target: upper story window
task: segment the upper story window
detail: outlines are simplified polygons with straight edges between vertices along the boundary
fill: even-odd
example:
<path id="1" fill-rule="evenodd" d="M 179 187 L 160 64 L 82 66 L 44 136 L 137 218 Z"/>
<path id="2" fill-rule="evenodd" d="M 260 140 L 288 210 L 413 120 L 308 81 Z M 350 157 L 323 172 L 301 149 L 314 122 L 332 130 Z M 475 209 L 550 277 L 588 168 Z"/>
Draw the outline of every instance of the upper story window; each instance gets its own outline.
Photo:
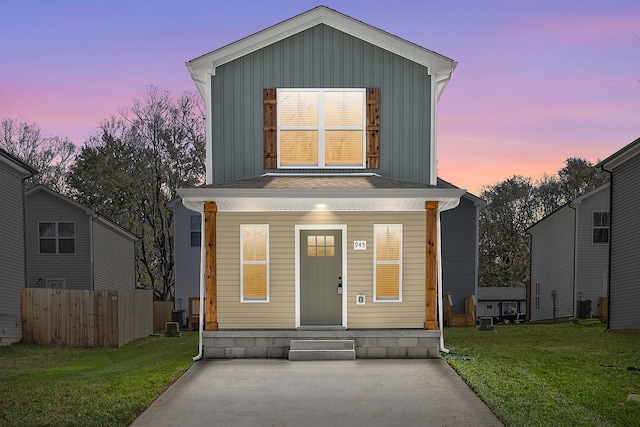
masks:
<path id="1" fill-rule="evenodd" d="M 46 223 L 38 223 L 39 233 L 39 254 L 75 254 L 75 223 L 69 222 L 50 222 Z"/>
<path id="2" fill-rule="evenodd" d="M 365 150 L 365 89 L 278 89 L 278 163 L 280 168 L 295 167 L 329 168 L 339 167 L 364 168 Z"/>
<path id="3" fill-rule="evenodd" d="M 190 215 L 190 247 L 201 247 L 201 215 Z"/>
<path id="4" fill-rule="evenodd" d="M 357 168 L 379 169 L 379 102 L 380 92 L 378 88 L 358 89 L 289 89 L 264 89 L 264 169 L 292 169 L 296 168 L 319 169 Z"/>
<path id="5" fill-rule="evenodd" d="M 610 226 L 609 212 L 593 212 L 593 243 L 609 243 L 609 224 Z"/>

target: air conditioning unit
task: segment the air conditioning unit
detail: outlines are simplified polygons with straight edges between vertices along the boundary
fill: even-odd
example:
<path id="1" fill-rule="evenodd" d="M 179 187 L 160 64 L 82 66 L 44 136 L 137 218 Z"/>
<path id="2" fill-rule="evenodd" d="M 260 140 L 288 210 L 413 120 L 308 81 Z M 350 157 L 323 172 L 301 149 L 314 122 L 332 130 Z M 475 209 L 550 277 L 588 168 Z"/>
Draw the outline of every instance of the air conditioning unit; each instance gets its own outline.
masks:
<path id="1" fill-rule="evenodd" d="M 478 330 L 483 331 L 493 330 L 494 329 L 493 322 L 493 318 L 491 317 L 481 317 L 479 320 Z"/>
<path id="2" fill-rule="evenodd" d="M 167 322 L 165 325 L 165 336 L 170 337 L 181 337 L 181 334 L 178 322 Z"/>

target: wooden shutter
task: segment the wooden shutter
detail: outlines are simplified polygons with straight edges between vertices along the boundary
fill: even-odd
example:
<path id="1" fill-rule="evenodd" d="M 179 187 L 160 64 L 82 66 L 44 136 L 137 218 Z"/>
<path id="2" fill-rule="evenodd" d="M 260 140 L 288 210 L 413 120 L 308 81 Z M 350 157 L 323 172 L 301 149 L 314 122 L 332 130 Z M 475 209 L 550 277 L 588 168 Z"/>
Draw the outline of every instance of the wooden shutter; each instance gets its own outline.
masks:
<path id="1" fill-rule="evenodd" d="M 263 123 L 264 139 L 264 169 L 277 169 L 277 106 L 276 89 L 264 89 L 263 94 L 263 101 L 264 119 Z"/>
<path id="2" fill-rule="evenodd" d="M 379 169 L 379 88 L 368 88 L 366 92 L 366 168 L 371 169 Z"/>

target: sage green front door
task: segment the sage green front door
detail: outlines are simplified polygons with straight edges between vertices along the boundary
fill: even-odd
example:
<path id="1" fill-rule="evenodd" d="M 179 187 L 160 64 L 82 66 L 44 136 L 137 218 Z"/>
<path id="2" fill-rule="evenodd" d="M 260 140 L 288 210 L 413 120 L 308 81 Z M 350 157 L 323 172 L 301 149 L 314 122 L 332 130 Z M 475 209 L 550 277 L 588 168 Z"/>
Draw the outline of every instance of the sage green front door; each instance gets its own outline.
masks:
<path id="1" fill-rule="evenodd" d="M 300 314 L 301 326 L 336 325 L 342 325 L 342 244 L 341 240 L 342 234 L 341 230 L 300 230 Z"/>

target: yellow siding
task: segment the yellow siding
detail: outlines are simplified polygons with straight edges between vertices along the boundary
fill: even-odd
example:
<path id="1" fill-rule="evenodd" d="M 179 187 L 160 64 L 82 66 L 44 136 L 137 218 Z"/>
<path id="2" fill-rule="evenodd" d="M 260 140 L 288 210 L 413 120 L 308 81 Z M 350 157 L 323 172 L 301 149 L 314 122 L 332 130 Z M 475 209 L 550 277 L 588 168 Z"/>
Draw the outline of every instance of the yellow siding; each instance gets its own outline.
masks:
<path id="1" fill-rule="evenodd" d="M 295 225 L 347 225 L 346 242 L 348 264 L 346 276 L 347 322 L 348 328 L 422 328 L 424 323 L 425 251 L 424 245 L 425 227 L 425 214 L 420 212 L 393 213 L 359 212 L 283 212 L 229 213 L 219 212 L 217 219 L 218 250 L 217 254 L 218 276 L 218 323 L 220 329 L 239 328 L 284 328 L 295 329 Z M 373 224 L 403 224 L 403 267 L 402 302 L 373 302 Z M 269 224 L 269 251 L 270 303 L 240 303 L 240 224 Z M 353 250 L 353 240 L 367 240 L 367 251 Z M 356 305 L 356 297 L 359 293 L 366 295 L 366 305 Z"/>

